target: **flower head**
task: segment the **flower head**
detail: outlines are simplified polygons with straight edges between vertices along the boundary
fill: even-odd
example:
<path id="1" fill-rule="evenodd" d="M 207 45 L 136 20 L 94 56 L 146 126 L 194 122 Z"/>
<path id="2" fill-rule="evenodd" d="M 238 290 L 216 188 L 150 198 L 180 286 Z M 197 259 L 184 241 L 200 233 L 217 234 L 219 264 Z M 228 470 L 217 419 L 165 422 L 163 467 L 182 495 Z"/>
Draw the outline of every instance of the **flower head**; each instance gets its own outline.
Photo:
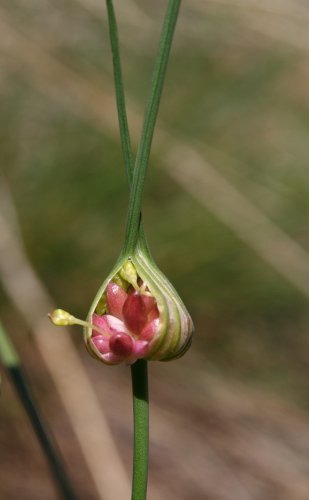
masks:
<path id="1" fill-rule="evenodd" d="M 92 324 L 100 328 L 105 333 L 100 333 L 92 328 L 91 335 L 87 340 L 89 348 L 104 361 L 110 364 L 124 362 L 131 364 L 139 358 L 143 358 L 149 353 L 159 331 L 160 322 L 159 317 L 159 311 L 154 297 L 150 295 L 149 290 L 145 289 L 141 286 L 136 291 L 131 285 L 127 291 L 112 280 L 107 284 L 106 295 L 106 313 L 101 315 L 96 312 L 92 314 Z"/>
<path id="2" fill-rule="evenodd" d="M 173 287 L 155 265 L 151 263 L 140 254 L 133 259 L 128 259 L 119 267 L 118 271 L 105 282 L 101 288 L 88 315 L 89 326 L 85 327 L 85 340 L 90 354 L 107 364 L 116 364 L 120 363 L 133 364 L 137 359 L 160 360 L 166 360 L 181 356 L 189 348 L 193 331 L 192 320 Z"/>
<path id="3" fill-rule="evenodd" d="M 193 330 L 193 323 L 185 307 L 173 287 L 152 261 L 140 253 L 129 259 L 122 261 L 102 285 L 92 305 L 86 322 L 61 309 L 57 309 L 49 315 L 52 322 L 57 326 L 77 324 L 84 326 L 84 337 L 88 351 L 92 356 L 106 364 L 133 363 L 138 359 L 157 360 L 165 361 L 182 356 L 190 346 Z"/>

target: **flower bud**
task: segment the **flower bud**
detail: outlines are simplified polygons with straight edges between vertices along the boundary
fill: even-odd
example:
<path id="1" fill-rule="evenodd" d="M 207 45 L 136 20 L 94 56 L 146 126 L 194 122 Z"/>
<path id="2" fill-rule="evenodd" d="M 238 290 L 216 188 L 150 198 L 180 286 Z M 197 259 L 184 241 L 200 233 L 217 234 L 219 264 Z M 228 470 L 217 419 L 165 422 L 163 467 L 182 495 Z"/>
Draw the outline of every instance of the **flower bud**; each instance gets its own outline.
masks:
<path id="1" fill-rule="evenodd" d="M 50 313 L 48 315 L 53 324 L 57 326 L 66 326 L 76 324 L 75 317 L 68 312 L 64 310 L 60 309 L 56 309 Z"/>
<path id="2" fill-rule="evenodd" d="M 167 279 L 147 255 L 138 248 L 133 256 L 122 260 L 102 285 L 92 305 L 87 318 L 87 325 L 84 330 L 84 336 L 87 348 L 92 356 L 107 364 L 117 364 L 121 363 L 132 364 L 138 359 L 167 361 L 182 356 L 190 346 L 194 327 L 190 316 L 176 291 Z"/>

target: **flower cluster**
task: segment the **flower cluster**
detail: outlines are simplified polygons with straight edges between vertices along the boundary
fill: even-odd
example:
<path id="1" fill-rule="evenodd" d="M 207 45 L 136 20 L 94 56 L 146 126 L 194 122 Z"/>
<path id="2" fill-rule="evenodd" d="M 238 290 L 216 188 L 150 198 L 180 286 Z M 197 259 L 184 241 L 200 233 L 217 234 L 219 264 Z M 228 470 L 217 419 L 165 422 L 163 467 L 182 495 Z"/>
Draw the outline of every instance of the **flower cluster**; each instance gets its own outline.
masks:
<path id="1" fill-rule="evenodd" d="M 49 315 L 52 322 L 58 326 L 78 324 L 84 326 L 84 338 L 88 351 L 92 356 L 106 364 L 113 365 L 121 363 L 132 364 L 139 359 L 167 361 L 180 357 L 186 352 L 191 343 L 193 331 L 193 324 L 191 318 L 177 293 L 167 279 L 152 262 L 142 253 L 137 253 L 134 258 L 123 260 L 104 282 L 93 302 L 86 322 L 61 309 L 57 309 Z"/>
<path id="2" fill-rule="evenodd" d="M 100 315 L 95 312 L 92 316 L 92 323 L 105 333 L 99 333 L 98 330 L 92 329 L 92 334 L 89 340 L 90 347 L 95 350 L 96 354 L 102 357 L 102 360 L 108 363 L 113 364 L 124 362 L 131 364 L 140 358 L 145 358 L 150 351 L 159 330 L 160 321 L 158 308 L 155 299 L 150 293 L 148 289 L 144 287 L 143 282 L 137 291 L 131 285 L 127 292 L 117 283 L 110 281 L 106 290 L 106 314 Z"/>

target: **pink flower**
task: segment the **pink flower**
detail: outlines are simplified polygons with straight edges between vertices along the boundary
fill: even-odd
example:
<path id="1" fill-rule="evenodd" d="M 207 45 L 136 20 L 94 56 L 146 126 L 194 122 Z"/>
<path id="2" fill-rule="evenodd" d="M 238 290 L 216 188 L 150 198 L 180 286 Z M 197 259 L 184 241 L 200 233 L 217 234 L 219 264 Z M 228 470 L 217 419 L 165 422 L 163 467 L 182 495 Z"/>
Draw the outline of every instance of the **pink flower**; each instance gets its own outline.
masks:
<path id="1" fill-rule="evenodd" d="M 106 291 L 106 296 L 107 314 L 101 315 L 94 313 L 92 316 L 92 324 L 100 328 L 100 333 L 93 328 L 90 340 L 90 345 L 102 359 L 104 361 L 111 364 L 117 364 L 123 362 L 130 364 L 134 363 L 138 359 L 146 356 L 156 338 L 156 334 L 159 329 L 159 311 L 155 300 L 148 290 L 136 291 L 131 286 L 127 292 L 120 286 L 112 281 L 109 281 Z"/>
<path id="2" fill-rule="evenodd" d="M 84 326 L 84 339 L 88 350 L 93 357 L 109 365 L 123 363 L 132 364 L 139 359 L 165 361 L 176 359 L 182 356 L 190 347 L 194 330 L 192 319 L 174 288 L 147 255 L 139 249 L 135 255 L 122 260 L 103 283 L 95 297 L 87 317 L 86 321 L 75 317 L 68 312 L 61 309 L 56 309 L 49 314 L 51 321 L 58 326 L 78 324 Z"/>

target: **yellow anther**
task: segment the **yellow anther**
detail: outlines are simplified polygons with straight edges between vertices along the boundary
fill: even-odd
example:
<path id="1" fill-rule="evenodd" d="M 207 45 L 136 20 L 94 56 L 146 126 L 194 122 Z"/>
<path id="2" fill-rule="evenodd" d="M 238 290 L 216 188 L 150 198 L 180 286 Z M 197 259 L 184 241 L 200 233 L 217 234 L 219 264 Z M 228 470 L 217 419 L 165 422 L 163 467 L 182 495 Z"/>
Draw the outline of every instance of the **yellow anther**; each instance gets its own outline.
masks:
<path id="1" fill-rule="evenodd" d="M 68 312 L 64 310 L 60 309 L 56 309 L 47 315 L 55 326 L 60 326 L 78 325 L 89 328 L 98 332 L 102 334 L 106 334 L 106 332 L 101 328 L 89 322 L 80 319 L 75 317 Z"/>
<path id="2" fill-rule="evenodd" d="M 60 309 L 56 309 L 47 315 L 49 316 L 49 317 L 53 324 L 57 326 L 64 326 L 73 325 L 77 323 L 76 318 L 68 312 L 64 310 Z"/>

